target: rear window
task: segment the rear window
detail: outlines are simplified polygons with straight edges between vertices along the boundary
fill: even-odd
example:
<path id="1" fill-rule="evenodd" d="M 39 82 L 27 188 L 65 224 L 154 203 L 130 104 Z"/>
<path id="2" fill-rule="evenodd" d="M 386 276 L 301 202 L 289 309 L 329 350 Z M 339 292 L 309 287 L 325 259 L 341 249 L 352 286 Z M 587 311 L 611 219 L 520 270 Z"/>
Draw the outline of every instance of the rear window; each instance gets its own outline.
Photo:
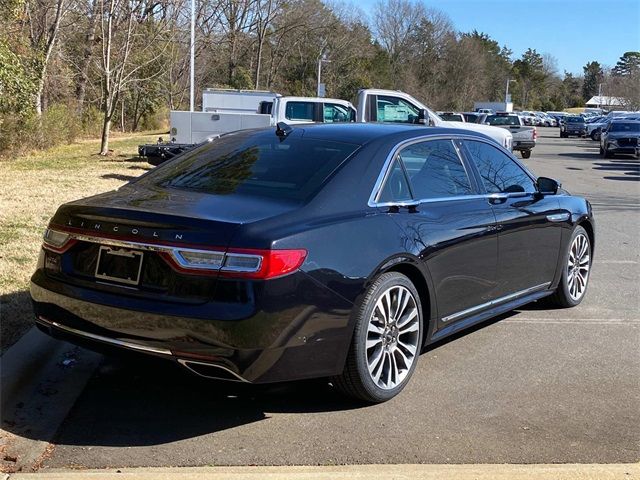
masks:
<path id="1" fill-rule="evenodd" d="M 360 145 L 290 136 L 282 139 L 276 135 L 274 130 L 235 134 L 224 136 L 175 160 L 162 165 L 143 178 L 160 187 L 189 190 L 220 195 L 241 194 L 300 201 L 310 198 L 327 179 Z"/>
<path id="2" fill-rule="evenodd" d="M 614 132 L 633 132 L 635 133 L 640 132 L 640 123 L 617 123 L 611 123 L 609 131 Z"/>
<path id="3" fill-rule="evenodd" d="M 491 115 L 486 118 L 485 122 L 491 125 L 497 126 L 506 125 L 520 125 L 519 120 L 516 116 L 512 115 L 508 116 L 504 115 Z"/>
<path id="4" fill-rule="evenodd" d="M 585 123 L 583 118 L 581 117 L 568 117 L 566 120 L 567 123 Z"/>

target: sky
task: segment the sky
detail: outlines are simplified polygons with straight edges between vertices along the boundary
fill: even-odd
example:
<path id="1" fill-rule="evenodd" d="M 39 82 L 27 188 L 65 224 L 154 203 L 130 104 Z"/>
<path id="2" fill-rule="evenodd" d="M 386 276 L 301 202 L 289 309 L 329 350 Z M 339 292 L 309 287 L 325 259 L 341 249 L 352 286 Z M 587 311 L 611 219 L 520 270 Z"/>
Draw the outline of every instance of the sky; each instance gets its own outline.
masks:
<path id="1" fill-rule="evenodd" d="M 418 0 L 428 7 L 439 9 L 449 16 L 456 30 L 463 32 L 477 30 L 488 34 L 491 38 L 513 50 L 513 57 L 518 58 L 528 48 L 535 48 L 540 54 L 549 53 L 558 60 L 558 74 L 567 71 L 576 74 L 583 74 L 582 67 L 590 61 L 597 61 L 606 66 L 613 66 L 625 51 L 640 51 L 640 0 Z M 369 14 L 377 0 L 360 0 L 357 4 Z"/>

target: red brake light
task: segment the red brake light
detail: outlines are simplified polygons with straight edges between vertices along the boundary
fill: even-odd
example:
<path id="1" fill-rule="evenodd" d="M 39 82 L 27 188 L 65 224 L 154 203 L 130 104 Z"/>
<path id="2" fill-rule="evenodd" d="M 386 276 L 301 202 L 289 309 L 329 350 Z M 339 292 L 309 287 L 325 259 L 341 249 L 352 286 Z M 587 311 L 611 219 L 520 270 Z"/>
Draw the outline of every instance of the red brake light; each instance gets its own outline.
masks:
<path id="1" fill-rule="evenodd" d="M 307 251 L 303 249 L 271 250 L 261 250 L 229 249 L 226 254 L 225 264 L 220 270 L 220 275 L 227 277 L 261 279 L 269 279 L 283 276 L 296 270 L 301 266 L 307 256 Z M 239 271 L 233 267 L 236 258 L 242 259 L 247 258 L 261 258 L 254 271 Z"/>
<path id="2" fill-rule="evenodd" d="M 302 249 L 278 250 L 238 249 L 230 249 L 226 251 L 206 251 L 176 248 L 169 252 L 160 252 L 161 256 L 176 270 L 183 273 L 202 275 L 218 275 L 233 278 L 268 279 L 283 276 L 294 271 L 300 267 L 307 255 L 307 251 Z"/>
<path id="3" fill-rule="evenodd" d="M 537 140 L 537 130 L 534 126 L 533 135 L 533 139 L 534 141 Z"/>

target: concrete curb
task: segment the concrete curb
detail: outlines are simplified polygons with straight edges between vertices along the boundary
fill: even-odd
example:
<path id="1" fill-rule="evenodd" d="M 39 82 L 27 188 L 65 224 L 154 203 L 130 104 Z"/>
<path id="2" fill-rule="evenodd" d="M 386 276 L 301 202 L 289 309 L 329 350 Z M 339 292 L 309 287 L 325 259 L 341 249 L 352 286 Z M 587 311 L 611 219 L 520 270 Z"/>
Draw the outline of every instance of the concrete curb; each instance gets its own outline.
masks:
<path id="1" fill-rule="evenodd" d="M 1 392 L 0 401 L 0 408 L 2 419 L 2 430 L 0 430 L 0 447 L 4 455 L 0 460 L 0 471 L 11 472 L 29 470 L 35 468 L 48 448 L 50 442 L 100 361 L 100 355 L 52 338 L 32 327 L 19 341 L 8 349 L 0 359 L 1 366 L 0 381 Z"/>
<path id="2" fill-rule="evenodd" d="M 608 465 L 586 464 L 550 464 L 548 465 L 358 465 L 327 467 L 306 467 L 302 466 L 280 467 L 212 467 L 192 468 L 188 467 L 152 468 L 134 468 L 102 470 L 44 470 L 36 474 L 10 474 L 10 480 L 64 480 L 76 478 L 86 480 L 281 480 L 407 480 L 411 479 L 430 480 L 612 480 L 637 480 L 640 476 L 640 464 L 616 464 Z"/>

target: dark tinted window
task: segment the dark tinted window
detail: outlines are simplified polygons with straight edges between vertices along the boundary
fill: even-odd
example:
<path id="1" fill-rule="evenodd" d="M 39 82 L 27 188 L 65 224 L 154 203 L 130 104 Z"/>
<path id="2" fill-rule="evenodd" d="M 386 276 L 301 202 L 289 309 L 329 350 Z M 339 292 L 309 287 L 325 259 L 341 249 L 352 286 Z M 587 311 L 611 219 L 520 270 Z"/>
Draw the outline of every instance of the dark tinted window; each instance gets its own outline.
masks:
<path id="1" fill-rule="evenodd" d="M 485 123 L 495 126 L 514 125 L 520 125 L 519 118 L 515 115 L 491 115 L 486 118 Z"/>
<path id="2" fill-rule="evenodd" d="M 300 120 L 315 121 L 314 112 L 315 102 L 304 102 L 288 101 L 285 108 L 285 118 L 291 120 Z"/>
<path id="3" fill-rule="evenodd" d="M 583 117 L 569 117 L 564 120 L 568 123 L 585 123 Z"/>
<path id="4" fill-rule="evenodd" d="M 450 140 L 434 140 L 413 144 L 403 149 L 399 155 L 409 176 L 412 190 L 415 200 L 464 195 L 473 193 L 468 176 L 453 144 Z"/>
<path id="5" fill-rule="evenodd" d="M 439 114 L 440 118 L 446 121 L 450 121 L 461 122 L 463 121 L 463 117 L 461 114 L 449 113 L 442 113 L 444 114 Z"/>
<path id="6" fill-rule="evenodd" d="M 236 193 L 294 200 L 303 200 L 309 197 L 345 159 L 357 149 L 358 145 L 308 138 L 289 137 L 282 140 L 275 134 L 275 129 L 261 132 L 242 133 L 224 136 L 176 160 L 161 166 L 144 177 L 154 184 L 164 187 L 192 190 L 220 195 Z"/>
<path id="7" fill-rule="evenodd" d="M 488 193 L 504 193 L 527 192 L 531 193 L 536 191 L 533 181 L 520 166 L 507 155 L 498 149 L 484 142 L 472 141 L 465 141 L 465 144 L 471 155 L 471 157 L 478 169 L 485 187 Z"/>
<path id="8" fill-rule="evenodd" d="M 407 201 L 412 199 L 410 189 L 404 172 L 400 164 L 396 159 L 385 181 L 385 184 L 378 200 L 380 202 L 392 202 Z"/>
<path id="9" fill-rule="evenodd" d="M 640 132 L 640 123 L 621 123 L 615 122 L 611 124 L 609 131 L 614 132 L 633 132 L 635 133 Z"/>

